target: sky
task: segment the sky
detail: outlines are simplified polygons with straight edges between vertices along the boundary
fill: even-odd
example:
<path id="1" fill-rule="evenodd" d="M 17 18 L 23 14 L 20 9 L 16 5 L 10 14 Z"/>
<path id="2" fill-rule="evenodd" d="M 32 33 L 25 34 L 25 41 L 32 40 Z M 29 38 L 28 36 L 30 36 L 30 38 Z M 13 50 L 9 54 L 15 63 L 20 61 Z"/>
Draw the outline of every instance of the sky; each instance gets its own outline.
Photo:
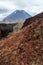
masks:
<path id="1" fill-rule="evenodd" d="M 24 10 L 29 13 L 29 14 L 33 16 L 41 12 L 43 12 L 43 0 L 0 0 L 0 20 L 1 20 L 5 17 L 12 13 L 13 11 L 18 10 Z"/>

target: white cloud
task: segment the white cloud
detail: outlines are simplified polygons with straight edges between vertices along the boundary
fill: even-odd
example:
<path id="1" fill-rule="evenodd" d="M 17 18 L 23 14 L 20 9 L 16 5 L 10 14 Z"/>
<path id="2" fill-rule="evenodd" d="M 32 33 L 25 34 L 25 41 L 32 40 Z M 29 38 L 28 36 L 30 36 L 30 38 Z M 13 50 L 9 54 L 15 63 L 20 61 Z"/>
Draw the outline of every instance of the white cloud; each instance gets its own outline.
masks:
<path id="1" fill-rule="evenodd" d="M 29 14 L 34 15 L 38 13 L 43 12 L 43 0 L 0 0 L 0 9 L 3 8 L 4 9 L 8 9 L 8 11 L 6 11 L 6 13 L 1 14 L 0 16 L 2 19 L 5 15 L 6 16 L 13 11 L 17 9 L 22 9 L 28 12 Z"/>
<path id="2" fill-rule="evenodd" d="M 7 2 L 5 1 L 0 1 L 0 8 L 6 8 L 10 10 L 14 9 L 16 6 L 14 6 L 12 2 L 8 1 Z"/>

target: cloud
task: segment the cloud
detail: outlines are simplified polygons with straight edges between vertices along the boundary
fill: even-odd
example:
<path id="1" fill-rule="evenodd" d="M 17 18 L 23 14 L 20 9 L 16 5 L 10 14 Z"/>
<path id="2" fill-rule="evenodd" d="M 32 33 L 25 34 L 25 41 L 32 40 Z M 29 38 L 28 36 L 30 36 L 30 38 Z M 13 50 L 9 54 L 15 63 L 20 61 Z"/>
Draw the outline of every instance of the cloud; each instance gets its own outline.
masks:
<path id="1" fill-rule="evenodd" d="M 12 2 L 8 1 L 0 1 L 0 8 L 6 8 L 10 10 L 14 8 L 15 8 L 15 7 Z"/>
<path id="2" fill-rule="evenodd" d="M 33 16 L 34 15 L 39 14 L 37 13 L 43 12 L 43 0 L 0 0 L 0 8 L 1 16 L 0 17 L 2 17 L 2 18 L 6 16 L 15 10 L 19 9 L 20 11 L 21 9 L 26 11 Z"/>
<path id="3" fill-rule="evenodd" d="M 43 11 L 43 0 L 31 0 L 33 1 L 29 0 L 10 0 L 14 3 L 12 4 L 18 7 L 15 9 L 24 9 L 25 10 L 32 15 L 34 15 Z"/>
<path id="4" fill-rule="evenodd" d="M 33 13 L 33 12 L 39 12 L 39 10 L 41 10 L 42 11 L 42 8 L 43 8 L 43 0 L 32 0 L 32 1 L 31 0 L 0 0 L 0 7 L 2 7 L 2 8 L 4 7 L 5 8 L 9 9 L 11 11 L 11 10 L 16 10 L 16 9 L 28 9 L 28 11 L 29 11 Z M 38 10 L 38 9 L 40 9 Z M 33 8 L 34 8 L 34 9 Z M 33 11 L 34 10 L 34 11 Z"/>
<path id="5" fill-rule="evenodd" d="M 0 14 L 2 14 L 8 12 L 8 9 L 5 9 L 1 8 L 0 10 Z"/>

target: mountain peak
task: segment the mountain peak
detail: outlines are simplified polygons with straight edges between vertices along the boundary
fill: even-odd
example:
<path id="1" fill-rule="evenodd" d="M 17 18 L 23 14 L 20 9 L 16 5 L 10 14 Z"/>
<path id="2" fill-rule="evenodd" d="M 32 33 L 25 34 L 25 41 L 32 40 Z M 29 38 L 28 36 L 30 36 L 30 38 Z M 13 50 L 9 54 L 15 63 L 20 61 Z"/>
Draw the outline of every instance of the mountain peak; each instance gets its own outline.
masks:
<path id="1" fill-rule="evenodd" d="M 6 21 L 10 23 L 12 22 L 15 23 L 20 22 L 24 22 L 25 20 L 26 19 L 31 17 L 32 16 L 23 10 L 17 10 L 15 11 L 5 18 L 3 21 L 6 23 Z"/>
<path id="2" fill-rule="evenodd" d="M 17 10 L 14 12 L 26 12 L 23 10 Z"/>

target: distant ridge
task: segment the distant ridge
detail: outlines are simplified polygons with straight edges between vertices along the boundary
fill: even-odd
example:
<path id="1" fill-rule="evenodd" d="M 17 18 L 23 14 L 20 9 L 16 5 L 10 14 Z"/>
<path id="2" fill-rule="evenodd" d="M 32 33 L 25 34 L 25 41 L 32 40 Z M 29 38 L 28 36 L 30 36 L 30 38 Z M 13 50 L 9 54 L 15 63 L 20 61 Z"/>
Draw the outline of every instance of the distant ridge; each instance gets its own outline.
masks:
<path id="1" fill-rule="evenodd" d="M 7 23 L 15 23 L 20 22 L 24 22 L 25 20 L 26 19 L 31 17 L 32 16 L 23 10 L 17 10 L 15 11 L 5 18 L 2 22 Z"/>

